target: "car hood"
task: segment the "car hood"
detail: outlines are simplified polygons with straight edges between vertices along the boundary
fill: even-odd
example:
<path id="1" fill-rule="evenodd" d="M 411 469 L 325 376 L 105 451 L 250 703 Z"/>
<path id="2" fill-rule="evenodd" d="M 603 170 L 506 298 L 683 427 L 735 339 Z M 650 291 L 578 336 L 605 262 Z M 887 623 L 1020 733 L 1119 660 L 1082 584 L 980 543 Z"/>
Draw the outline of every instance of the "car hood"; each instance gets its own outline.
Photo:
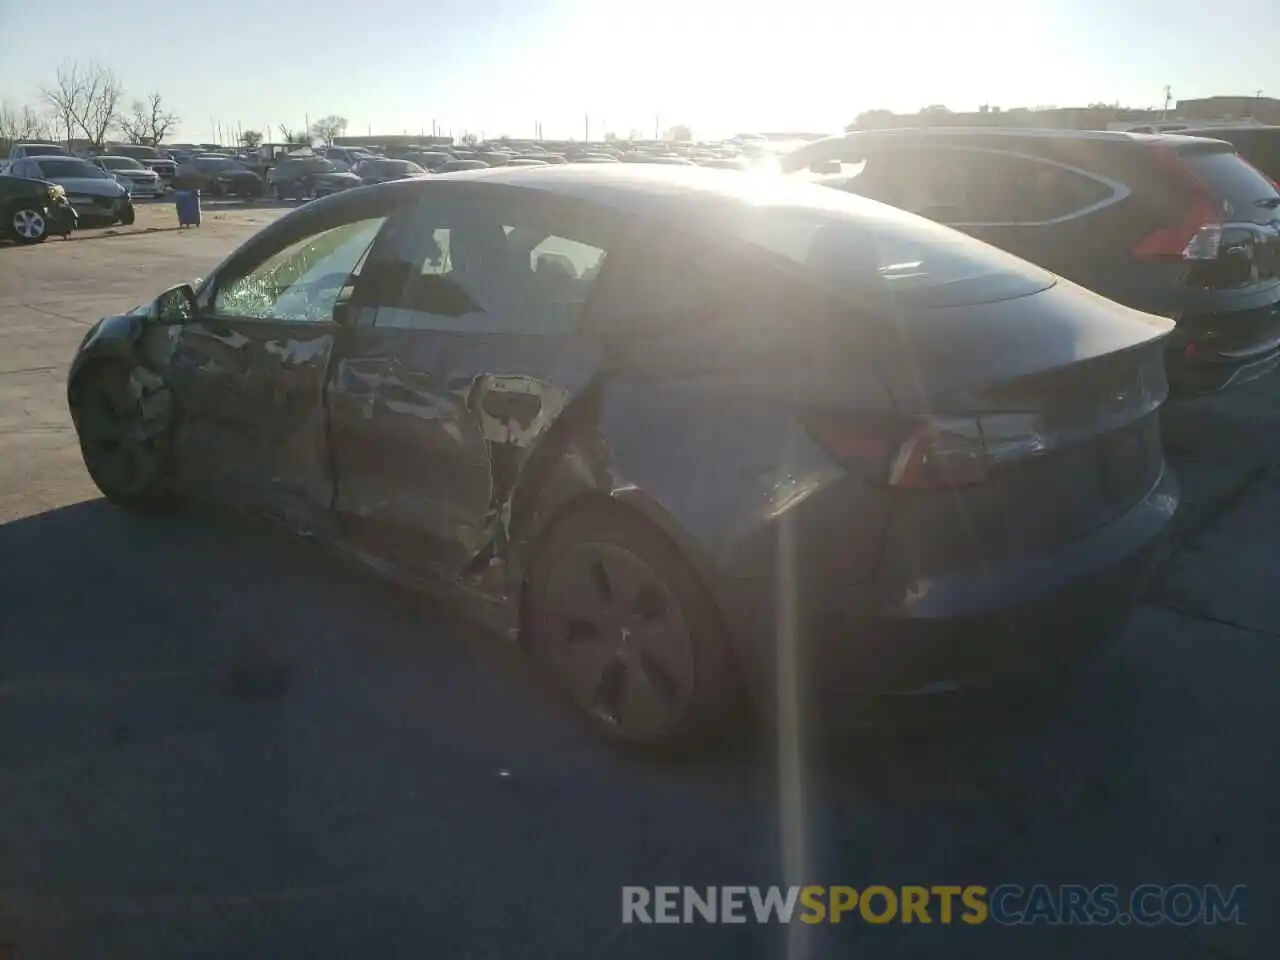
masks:
<path id="1" fill-rule="evenodd" d="M 153 170 L 139 170 L 130 169 L 124 170 L 113 171 L 113 175 L 130 179 L 142 179 L 147 180 L 156 179 L 158 175 Z"/>
<path id="2" fill-rule="evenodd" d="M 94 196 L 113 197 L 121 197 L 124 193 L 124 187 L 113 179 L 66 177 L 68 178 L 52 177 L 51 181 L 60 185 L 69 193 Z"/>

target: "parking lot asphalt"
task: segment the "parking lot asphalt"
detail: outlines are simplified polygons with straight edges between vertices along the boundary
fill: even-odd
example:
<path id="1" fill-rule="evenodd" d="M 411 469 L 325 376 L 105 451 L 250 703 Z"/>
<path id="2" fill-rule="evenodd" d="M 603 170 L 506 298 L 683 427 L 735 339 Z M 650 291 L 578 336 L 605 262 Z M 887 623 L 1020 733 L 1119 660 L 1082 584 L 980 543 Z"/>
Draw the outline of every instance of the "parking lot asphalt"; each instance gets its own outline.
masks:
<path id="1" fill-rule="evenodd" d="M 371 579 L 298 540 L 197 514 L 139 519 L 105 505 L 84 472 L 64 402 L 66 364 L 90 322 L 202 273 L 280 210 L 207 205 L 201 230 L 172 230 L 171 207 L 155 204 L 130 231 L 92 231 L 32 248 L 0 249 L 0 957 L 492 957 L 813 956 L 1260 957 L 1274 952 L 1276 882 L 1280 644 L 1280 474 L 1275 469 L 1280 379 L 1167 409 L 1165 432 L 1186 502 L 1177 545 L 1113 656 L 1082 674 L 1060 703 L 958 702 L 815 749 L 788 742 L 734 746 L 696 762 L 662 765 L 619 756 L 591 739 L 501 638 L 489 637 L 418 597 Z M 639 927 L 620 923 L 620 885 L 789 883 L 866 884 L 1249 884 L 1248 926 L 979 927 L 844 924 L 786 932 L 753 926 Z M 780 757 L 802 756 L 799 793 L 779 786 Z"/>

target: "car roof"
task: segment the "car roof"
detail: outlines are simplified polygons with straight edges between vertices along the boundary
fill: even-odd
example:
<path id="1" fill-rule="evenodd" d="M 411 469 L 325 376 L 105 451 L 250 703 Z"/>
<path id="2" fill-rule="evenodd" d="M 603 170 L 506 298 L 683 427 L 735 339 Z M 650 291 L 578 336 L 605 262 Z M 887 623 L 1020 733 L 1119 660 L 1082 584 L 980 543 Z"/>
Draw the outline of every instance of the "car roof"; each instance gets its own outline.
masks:
<path id="1" fill-rule="evenodd" d="M 1218 139 L 1243 135 L 1280 137 L 1280 125 L 1252 125 L 1199 127 L 1190 127 L 1179 132 L 1185 135 Z"/>
<path id="2" fill-rule="evenodd" d="M 663 219 L 695 219 L 745 203 L 760 202 L 783 206 L 840 208 L 841 193 L 767 172 L 757 173 L 695 166 L 615 163 L 611 164 L 548 164 L 544 166 L 505 166 L 440 174 L 423 185 L 440 180 L 484 182 L 549 193 L 610 208 L 629 215 L 644 216 L 658 215 Z"/>

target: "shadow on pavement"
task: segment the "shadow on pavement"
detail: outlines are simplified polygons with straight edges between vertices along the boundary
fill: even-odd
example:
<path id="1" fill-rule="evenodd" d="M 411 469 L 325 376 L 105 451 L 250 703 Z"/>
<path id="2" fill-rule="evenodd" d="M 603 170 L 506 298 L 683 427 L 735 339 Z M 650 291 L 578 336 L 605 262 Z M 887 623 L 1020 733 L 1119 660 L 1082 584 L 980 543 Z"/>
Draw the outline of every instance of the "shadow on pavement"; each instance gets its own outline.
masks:
<path id="1" fill-rule="evenodd" d="M 777 774 L 780 756 L 799 749 L 807 883 L 1246 882 L 1213 872 L 1217 818 L 1187 783 L 1206 773 L 1185 767 L 1188 742 L 1219 734 L 1181 678 L 1163 674 L 1133 641 L 1088 669 L 1057 703 L 984 699 L 897 721 L 885 714 L 872 729 L 823 747 L 768 743 L 674 766 L 639 763 L 606 750 L 548 698 L 534 673 L 509 644 L 467 628 L 410 592 L 374 579 L 312 545 L 217 514 L 132 517 L 99 499 L 0 526 L 0 725 L 0 786 L 7 816 L 0 826 L 0 937 L 56 955 L 173 956 L 200 942 L 224 955 L 329 956 L 380 935 L 411 956 L 448 944 L 455 955 L 649 957 L 665 943 L 708 956 L 761 956 L 777 930 L 625 930 L 618 922 L 619 885 L 781 883 L 787 831 Z M 883 951 L 909 939 L 931 956 L 957 934 L 858 926 L 823 934 Z M 1159 649 L 1167 623 L 1140 623 L 1136 636 Z M 1071 946 L 1059 933 L 1042 931 L 1038 945 Z"/>

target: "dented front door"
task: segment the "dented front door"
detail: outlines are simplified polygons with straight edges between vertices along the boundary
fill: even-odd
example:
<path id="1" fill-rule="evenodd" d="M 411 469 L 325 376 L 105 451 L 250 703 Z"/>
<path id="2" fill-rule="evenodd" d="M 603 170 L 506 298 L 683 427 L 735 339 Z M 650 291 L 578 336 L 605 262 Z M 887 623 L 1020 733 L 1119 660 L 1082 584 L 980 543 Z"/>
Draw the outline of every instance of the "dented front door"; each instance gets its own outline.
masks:
<path id="1" fill-rule="evenodd" d="M 262 508 L 307 525 L 324 516 L 332 499 L 331 477 L 327 464 L 323 395 L 326 372 L 337 329 L 330 323 L 293 324 L 270 321 L 211 317 L 179 328 L 169 371 L 183 411 L 179 444 L 189 482 L 219 499 Z"/>
<path id="2" fill-rule="evenodd" d="M 320 526 L 330 520 L 333 495 L 324 393 L 339 326 L 337 319 L 354 291 L 359 265 L 386 219 L 357 209 L 340 217 L 320 221 L 312 230 L 286 232 L 217 274 L 195 321 L 177 327 L 169 369 L 182 409 L 181 461 L 188 466 L 191 481 L 209 490 L 215 497 L 263 508 L 299 526 Z"/>

